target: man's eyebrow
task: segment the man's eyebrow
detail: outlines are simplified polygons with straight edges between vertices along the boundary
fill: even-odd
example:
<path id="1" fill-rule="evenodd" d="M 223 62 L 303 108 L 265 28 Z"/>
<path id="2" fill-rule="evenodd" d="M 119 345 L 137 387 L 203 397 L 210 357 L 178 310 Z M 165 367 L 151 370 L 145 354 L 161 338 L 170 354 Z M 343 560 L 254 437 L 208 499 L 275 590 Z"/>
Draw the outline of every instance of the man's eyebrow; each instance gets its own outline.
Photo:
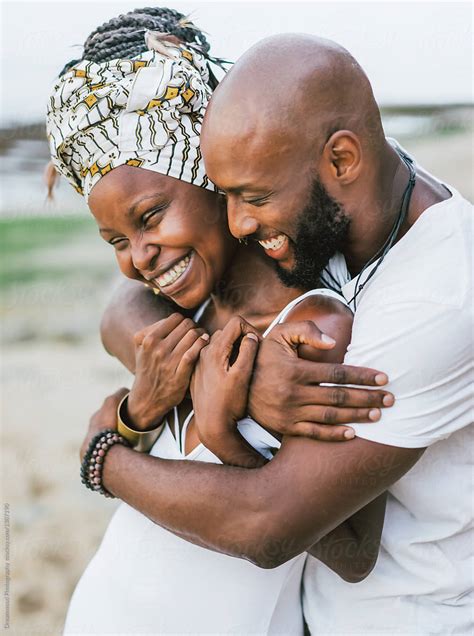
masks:
<path id="1" fill-rule="evenodd" d="M 250 191 L 261 193 L 265 193 L 271 191 L 265 187 L 260 187 L 255 185 L 249 184 L 243 184 L 236 187 L 222 188 L 226 193 L 237 194 L 242 194 L 242 192 L 252 192 Z"/>

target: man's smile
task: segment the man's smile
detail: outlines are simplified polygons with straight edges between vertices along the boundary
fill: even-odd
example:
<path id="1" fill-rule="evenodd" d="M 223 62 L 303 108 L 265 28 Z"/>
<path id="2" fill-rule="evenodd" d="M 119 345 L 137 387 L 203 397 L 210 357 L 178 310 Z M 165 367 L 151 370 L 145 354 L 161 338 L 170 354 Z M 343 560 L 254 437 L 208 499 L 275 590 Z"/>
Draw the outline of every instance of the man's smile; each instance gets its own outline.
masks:
<path id="1" fill-rule="evenodd" d="M 287 260 L 290 256 L 292 251 L 289 238 L 284 232 L 265 239 L 258 240 L 258 243 L 262 246 L 265 251 L 266 255 L 276 260 L 281 261 Z"/>

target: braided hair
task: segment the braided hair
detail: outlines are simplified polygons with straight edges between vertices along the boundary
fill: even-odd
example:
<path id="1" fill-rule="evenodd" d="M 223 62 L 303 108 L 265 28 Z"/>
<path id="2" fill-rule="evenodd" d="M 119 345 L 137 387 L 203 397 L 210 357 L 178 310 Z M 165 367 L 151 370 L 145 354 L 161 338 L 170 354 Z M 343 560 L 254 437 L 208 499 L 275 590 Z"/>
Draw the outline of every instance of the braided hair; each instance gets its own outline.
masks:
<path id="1" fill-rule="evenodd" d="M 187 17 L 173 9 L 158 7 L 150 7 L 131 11 L 113 18 L 95 29 L 87 38 L 84 47 L 82 58 L 69 61 L 61 71 L 60 76 L 80 61 L 85 59 L 100 63 L 106 62 L 118 58 L 132 58 L 148 50 L 143 36 L 147 30 L 162 33 L 165 39 L 177 40 L 200 52 L 209 61 L 221 66 L 227 62 L 218 58 L 214 58 L 209 55 L 210 46 L 203 32 L 198 29 Z M 218 82 L 209 67 L 211 89 L 215 88 Z"/>

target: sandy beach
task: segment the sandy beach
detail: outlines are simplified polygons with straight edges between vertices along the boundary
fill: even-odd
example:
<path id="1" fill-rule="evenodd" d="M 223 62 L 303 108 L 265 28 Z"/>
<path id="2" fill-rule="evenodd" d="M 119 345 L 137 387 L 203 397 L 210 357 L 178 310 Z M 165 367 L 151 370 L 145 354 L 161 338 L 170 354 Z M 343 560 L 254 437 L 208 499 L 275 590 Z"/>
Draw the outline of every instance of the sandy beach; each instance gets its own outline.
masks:
<path id="1" fill-rule="evenodd" d="M 69 598 L 80 575 L 96 549 L 109 519 L 117 503 L 89 492 L 80 484 L 78 451 L 90 416 L 99 406 L 105 396 L 121 386 L 130 386 L 130 375 L 102 350 L 98 334 L 99 321 L 106 300 L 116 280 L 115 265 L 112 249 L 102 244 L 91 221 L 76 232 L 65 233 L 59 238 L 21 248 L 8 262 L 18 280 L 12 284 L 7 280 L 2 288 L 2 441 L 3 503 L 8 504 L 10 565 L 9 596 L 4 599 L 9 608 L 9 633 L 14 634 L 60 634 Z M 425 168 L 453 185 L 472 201 L 474 197 L 472 177 L 472 134 L 464 132 L 402 142 Z M 25 281 L 20 275 L 22 270 L 39 274 Z M 9 537 L 3 531 L 2 541 Z"/>

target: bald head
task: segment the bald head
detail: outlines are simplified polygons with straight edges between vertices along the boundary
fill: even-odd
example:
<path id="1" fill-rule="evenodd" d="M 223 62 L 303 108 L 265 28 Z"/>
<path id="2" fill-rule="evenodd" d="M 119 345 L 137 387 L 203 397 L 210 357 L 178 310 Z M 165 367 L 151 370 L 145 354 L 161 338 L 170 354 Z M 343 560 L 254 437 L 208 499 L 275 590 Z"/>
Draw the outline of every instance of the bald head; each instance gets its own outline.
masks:
<path id="1" fill-rule="evenodd" d="M 232 143 L 290 136 L 304 144 L 322 145 L 334 131 L 346 129 L 352 131 L 359 136 L 363 145 L 377 144 L 384 140 L 379 111 L 368 79 L 356 60 L 345 49 L 334 42 L 313 36 L 301 34 L 285 34 L 267 38 L 257 44 L 241 57 L 216 90 L 207 111 L 203 133 L 205 146 L 209 137 Z"/>

